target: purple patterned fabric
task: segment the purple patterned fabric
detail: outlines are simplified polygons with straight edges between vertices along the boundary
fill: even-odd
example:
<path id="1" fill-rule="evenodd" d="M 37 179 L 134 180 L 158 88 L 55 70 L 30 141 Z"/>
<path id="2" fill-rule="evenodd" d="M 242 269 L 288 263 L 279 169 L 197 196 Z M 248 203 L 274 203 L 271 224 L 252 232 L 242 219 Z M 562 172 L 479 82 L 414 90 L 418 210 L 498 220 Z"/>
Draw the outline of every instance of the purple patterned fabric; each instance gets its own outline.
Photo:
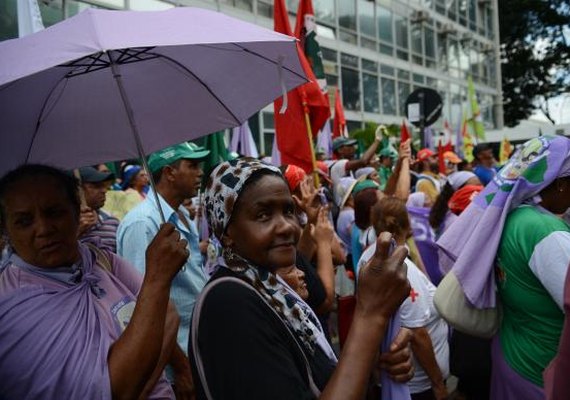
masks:
<path id="1" fill-rule="evenodd" d="M 120 336 L 130 319 L 136 300 L 136 293 L 140 287 L 141 278 L 132 267 L 116 256 L 108 253 L 114 266 L 112 274 L 95 265 L 95 255 L 84 245 L 80 245 L 81 261 L 68 268 L 59 268 L 55 271 L 35 267 L 26 263 L 15 254 L 11 255 L 0 276 L 0 398 L 5 399 L 112 399 L 107 359 L 110 346 Z M 175 398 L 171 388 L 163 375 L 149 398 Z"/>
<path id="2" fill-rule="evenodd" d="M 508 162 L 447 231 L 442 235 L 437 244 L 455 263 L 452 269 L 459 281 L 469 302 L 477 308 L 488 308 L 496 305 L 495 282 L 493 270 L 495 257 L 499 244 L 505 219 L 509 212 L 524 202 L 539 202 L 537 195 L 557 178 L 570 175 L 570 140 L 564 137 L 549 138 L 539 137 L 527 142 L 517 150 Z"/>
<path id="3" fill-rule="evenodd" d="M 407 400 L 411 399 L 409 388 L 407 384 L 399 383 L 395 382 L 388 376 L 387 372 L 383 370 L 381 373 L 381 381 L 382 389 L 381 391 L 382 399 L 399 400 Z M 381 346 L 381 352 L 390 352 L 390 346 L 397 335 L 401 327 L 399 310 L 390 320 L 384 339 Z"/>
<path id="4" fill-rule="evenodd" d="M 430 209 L 422 207 L 414 207 L 408 206 L 407 209 L 409 215 L 413 233 L 413 237 L 429 277 L 433 284 L 437 286 L 442 279 L 442 275 L 439 263 L 438 248 L 436 244 L 436 237 L 434 232 L 429 223 L 429 217 Z"/>

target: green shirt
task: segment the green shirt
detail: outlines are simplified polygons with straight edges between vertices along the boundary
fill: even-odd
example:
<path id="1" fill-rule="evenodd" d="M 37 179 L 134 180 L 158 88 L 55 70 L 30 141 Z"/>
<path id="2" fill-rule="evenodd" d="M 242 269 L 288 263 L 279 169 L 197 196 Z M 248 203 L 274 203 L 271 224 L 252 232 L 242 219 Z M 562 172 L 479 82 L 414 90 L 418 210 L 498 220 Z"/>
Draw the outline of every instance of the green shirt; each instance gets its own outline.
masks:
<path id="1" fill-rule="evenodd" d="M 565 315 L 531 268 L 531 262 L 541 264 L 541 260 L 533 256 L 536 247 L 539 243 L 549 245 L 549 240 L 541 242 L 555 232 L 570 232 L 569 226 L 562 220 L 551 214 L 543 212 L 533 206 L 522 206 L 511 212 L 507 217 L 498 251 L 498 291 L 503 307 L 504 314 L 500 331 L 500 343 L 506 362 L 519 374 L 539 386 L 543 386 L 542 372 L 556 354 Z M 566 269 L 568 265 L 551 265 L 545 261 L 539 268 Z M 558 242 L 554 241 L 552 251 L 561 251 L 556 248 Z"/>
<path id="2" fill-rule="evenodd" d="M 393 173 L 393 169 L 391 167 L 389 168 L 382 165 L 381 165 L 378 170 L 378 174 L 380 178 L 380 190 L 385 190 L 385 188 L 390 177 Z"/>

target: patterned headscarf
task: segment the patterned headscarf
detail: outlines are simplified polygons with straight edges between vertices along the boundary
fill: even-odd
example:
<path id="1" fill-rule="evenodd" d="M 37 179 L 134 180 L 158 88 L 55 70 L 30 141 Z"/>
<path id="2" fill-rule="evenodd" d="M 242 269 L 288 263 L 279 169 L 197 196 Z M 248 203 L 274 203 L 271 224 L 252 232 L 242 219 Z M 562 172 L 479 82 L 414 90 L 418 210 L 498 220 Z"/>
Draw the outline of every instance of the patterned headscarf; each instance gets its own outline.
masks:
<path id="1" fill-rule="evenodd" d="M 252 285 L 274 309 L 294 333 L 311 355 L 318 344 L 332 360 L 336 361 L 334 353 L 324 338 L 321 326 L 315 315 L 305 303 L 289 289 L 282 280 L 263 266 L 256 266 L 248 260 L 228 249 L 222 249 L 221 240 L 234 212 L 234 207 L 247 181 L 255 174 L 265 170 L 278 176 L 282 176 L 279 169 L 252 158 L 242 158 L 221 163 L 211 172 L 205 194 L 205 203 L 206 215 L 210 231 L 214 236 L 210 241 L 208 252 L 208 269 L 213 273 L 218 267 L 225 267 L 235 272 L 244 280 Z"/>
<path id="2" fill-rule="evenodd" d="M 540 202 L 539 193 L 558 178 L 570 176 L 570 140 L 560 136 L 555 138 L 539 137 L 530 140 L 520 147 L 493 179 L 442 236 L 436 244 L 455 262 L 452 269 L 459 281 L 469 302 L 477 308 L 490 308 L 496 305 L 494 270 L 494 263 L 507 214 L 523 203 L 536 204 Z"/>

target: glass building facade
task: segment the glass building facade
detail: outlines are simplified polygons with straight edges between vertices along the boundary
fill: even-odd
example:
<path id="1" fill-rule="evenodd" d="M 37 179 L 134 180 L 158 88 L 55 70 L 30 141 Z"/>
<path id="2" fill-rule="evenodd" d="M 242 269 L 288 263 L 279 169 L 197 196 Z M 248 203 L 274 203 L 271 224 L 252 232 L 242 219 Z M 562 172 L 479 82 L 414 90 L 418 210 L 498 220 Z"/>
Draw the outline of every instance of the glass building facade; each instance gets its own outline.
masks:
<path id="1" fill-rule="evenodd" d="M 497 0 L 313 0 L 317 23 L 317 36 L 322 49 L 324 66 L 332 104 L 334 89 L 338 87 L 341 93 L 349 130 L 361 127 L 365 122 L 388 123 L 400 123 L 406 114 L 405 103 L 407 96 L 418 87 L 428 87 L 439 91 L 444 103 L 442 116 L 433 127 L 441 130 L 445 118 L 454 130 L 460 124 L 463 112 L 467 110 L 467 76 L 472 75 L 483 119 L 487 129 L 502 129 L 503 123 L 502 116 L 497 4 Z M 48 26 L 90 7 L 114 9 L 157 10 L 178 6 L 194 6 L 208 8 L 273 29 L 273 0 L 38 0 L 44 23 Z M 261 153 L 270 154 L 274 136 L 273 108 L 271 104 L 250 120 L 250 125 L 256 136 Z M 0 40 L 17 37 L 17 0 L 2 0 L 0 7 Z M 299 0 L 286 0 L 293 27 Z"/>

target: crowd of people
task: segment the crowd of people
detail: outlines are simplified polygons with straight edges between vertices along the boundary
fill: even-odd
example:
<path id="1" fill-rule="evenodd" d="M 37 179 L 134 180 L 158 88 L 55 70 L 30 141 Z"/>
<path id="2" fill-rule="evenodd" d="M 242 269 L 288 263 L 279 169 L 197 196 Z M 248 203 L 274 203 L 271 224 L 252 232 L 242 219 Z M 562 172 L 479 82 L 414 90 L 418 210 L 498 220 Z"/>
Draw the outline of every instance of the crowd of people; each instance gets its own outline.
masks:
<path id="1" fill-rule="evenodd" d="M 3 234 L 0 273 L 0 399 L 66 398 L 237 399 L 457 399 L 530 400 L 570 398 L 570 386 L 565 378 L 570 366 L 570 292 L 568 269 L 570 262 L 570 140 L 563 137 L 534 139 L 522 145 L 502 168 L 497 167 L 490 144 L 475 145 L 472 164 L 450 150 L 440 155 L 428 148 L 413 150 L 410 140 L 385 147 L 380 128 L 372 144 L 358 155 L 356 140 L 342 137 L 333 140 L 333 158 L 319 160 L 309 173 L 294 165 L 272 165 L 268 160 L 237 156 L 203 172 L 202 162 L 210 151 L 189 142 L 171 146 L 148 156 L 148 171 L 136 162 L 125 162 L 113 173 L 105 164 L 65 171 L 46 165 L 23 165 L 0 178 L 0 222 Z M 439 312 L 433 297 L 446 274 L 455 274 L 471 307 L 479 309 L 501 308 L 499 328 L 491 339 L 453 328 Z M 457 377 L 457 385 L 450 386 L 450 375 Z"/>

